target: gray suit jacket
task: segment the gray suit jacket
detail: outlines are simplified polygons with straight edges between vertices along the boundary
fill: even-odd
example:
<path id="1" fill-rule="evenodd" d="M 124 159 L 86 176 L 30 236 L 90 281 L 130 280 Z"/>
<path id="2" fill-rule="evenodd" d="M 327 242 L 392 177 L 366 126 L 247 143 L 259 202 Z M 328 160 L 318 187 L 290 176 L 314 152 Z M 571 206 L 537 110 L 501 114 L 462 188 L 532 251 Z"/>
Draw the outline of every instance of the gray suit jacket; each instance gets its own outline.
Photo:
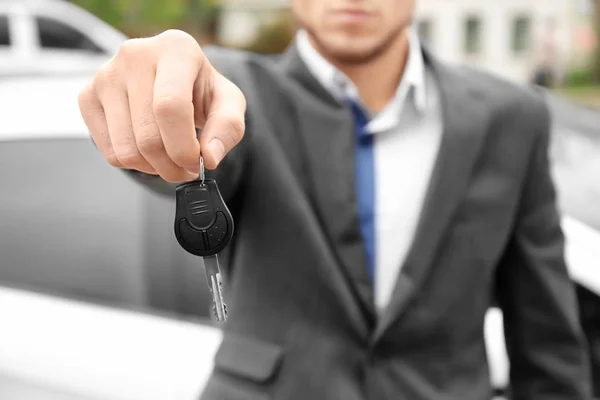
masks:
<path id="1" fill-rule="evenodd" d="M 548 162 L 549 114 L 542 100 L 534 93 L 472 69 L 447 67 L 424 49 L 425 61 L 437 79 L 443 104 L 444 131 L 441 148 L 414 243 L 397 282 L 390 307 L 381 318 L 375 318 L 373 297 L 358 278 L 367 270 L 365 252 L 358 223 L 353 178 L 354 147 L 352 111 L 329 95 L 307 70 L 293 45 L 285 55 L 272 57 L 215 48 L 205 50 L 213 64 L 244 91 L 248 104 L 246 137 L 214 173 L 236 220 L 235 238 L 224 270 L 229 318 L 224 328 L 224 340 L 216 356 L 214 371 L 203 394 L 202 400 L 279 399 L 283 400 L 338 399 L 483 400 L 491 397 L 483 331 L 485 313 L 494 298 L 504 311 L 514 399 L 590 399 L 588 363 L 573 289 L 563 261 L 563 241 Z M 173 196 L 172 187 L 154 178 L 138 175 L 139 181 Z"/>

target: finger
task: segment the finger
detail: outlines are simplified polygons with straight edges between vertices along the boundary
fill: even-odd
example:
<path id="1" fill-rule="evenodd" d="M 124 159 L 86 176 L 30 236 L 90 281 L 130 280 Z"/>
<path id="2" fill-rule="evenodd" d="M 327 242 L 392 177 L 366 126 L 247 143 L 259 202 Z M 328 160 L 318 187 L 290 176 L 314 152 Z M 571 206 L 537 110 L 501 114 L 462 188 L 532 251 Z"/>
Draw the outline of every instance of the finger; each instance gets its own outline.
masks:
<path id="1" fill-rule="evenodd" d="M 122 165 L 116 156 L 110 138 L 105 113 L 101 103 L 92 84 L 81 91 L 78 97 L 78 103 L 82 117 L 92 137 L 92 139 L 104 158 L 108 161 L 109 164 L 115 167 L 122 167 Z"/>
<path id="2" fill-rule="evenodd" d="M 160 59 L 157 65 L 153 96 L 154 100 L 153 109 L 157 124 L 167 153 L 172 161 L 177 165 L 189 171 L 199 172 L 200 145 L 195 131 L 193 95 L 194 85 L 199 73 L 202 59 L 189 55 L 187 61 L 180 56 L 165 56 Z"/>
<path id="3" fill-rule="evenodd" d="M 141 153 L 138 148 L 133 130 L 128 95 L 124 87 L 117 85 L 112 85 L 104 90 L 101 94 L 100 97 L 105 113 L 110 138 L 115 155 L 124 168 L 136 170 L 151 174 L 156 174 L 157 172 Z"/>
<path id="4" fill-rule="evenodd" d="M 137 147 L 143 156 L 163 179 L 170 182 L 180 182 L 195 179 L 199 172 L 199 165 L 195 167 L 198 171 L 188 171 L 174 163 L 167 152 L 153 111 L 154 73 L 154 69 L 150 67 L 141 67 L 132 73 L 136 74 L 128 79 L 128 97 L 134 135 Z"/>
<path id="5" fill-rule="evenodd" d="M 240 90 L 232 83 L 217 72 L 214 77 L 212 100 L 209 106 L 206 123 L 200 136 L 200 145 L 205 162 L 206 169 L 215 169 L 229 151 L 240 142 L 244 134 L 245 128 L 245 117 L 246 103 L 245 98 Z"/>

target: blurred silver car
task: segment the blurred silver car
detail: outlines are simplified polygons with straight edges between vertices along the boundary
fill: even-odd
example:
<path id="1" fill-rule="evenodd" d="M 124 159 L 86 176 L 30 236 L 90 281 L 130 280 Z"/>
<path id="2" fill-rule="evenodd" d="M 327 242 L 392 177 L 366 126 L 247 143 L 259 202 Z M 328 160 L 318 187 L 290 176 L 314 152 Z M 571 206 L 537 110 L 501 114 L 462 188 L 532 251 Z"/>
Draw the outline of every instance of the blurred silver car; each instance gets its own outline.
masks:
<path id="1" fill-rule="evenodd" d="M 0 0 L 0 78 L 3 76 L 92 72 L 116 53 L 126 36 L 90 13 L 75 5 L 63 0 Z"/>

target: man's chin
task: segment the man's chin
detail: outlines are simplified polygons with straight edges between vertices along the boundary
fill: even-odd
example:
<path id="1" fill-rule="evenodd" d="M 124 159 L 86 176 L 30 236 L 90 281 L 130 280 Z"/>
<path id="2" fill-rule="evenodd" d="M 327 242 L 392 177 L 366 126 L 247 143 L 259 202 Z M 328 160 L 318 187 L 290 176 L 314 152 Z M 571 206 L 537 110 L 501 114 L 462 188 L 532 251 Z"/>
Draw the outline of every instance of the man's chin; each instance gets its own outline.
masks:
<path id="1" fill-rule="evenodd" d="M 368 63 L 375 59 L 385 52 L 391 45 L 397 36 L 397 34 L 391 34 L 385 38 L 376 38 L 365 36 L 328 34 L 328 36 L 315 38 L 318 46 L 327 56 L 330 60 L 340 64 L 351 65 L 358 65 Z"/>
<path id="2" fill-rule="evenodd" d="M 325 44 L 323 47 L 328 56 L 337 62 L 345 65 L 364 64 L 369 62 L 378 56 L 381 52 L 380 47 L 376 46 L 361 47 L 349 45 L 338 46 Z"/>

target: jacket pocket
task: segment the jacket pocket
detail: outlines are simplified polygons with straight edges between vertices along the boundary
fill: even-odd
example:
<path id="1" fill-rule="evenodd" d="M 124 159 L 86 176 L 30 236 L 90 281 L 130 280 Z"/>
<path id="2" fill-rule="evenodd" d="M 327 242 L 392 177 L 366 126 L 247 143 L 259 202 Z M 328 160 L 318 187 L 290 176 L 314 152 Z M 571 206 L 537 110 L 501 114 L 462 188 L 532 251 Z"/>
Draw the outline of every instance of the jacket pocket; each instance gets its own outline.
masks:
<path id="1" fill-rule="evenodd" d="M 215 356 L 215 370 L 222 371 L 246 379 L 256 383 L 265 383 L 275 376 L 282 357 L 282 348 L 277 345 L 260 341 L 256 339 L 243 336 L 231 333 L 225 333 L 223 340 L 220 347 Z"/>
<path id="2" fill-rule="evenodd" d="M 280 346 L 244 336 L 226 332 L 220 347 L 215 356 L 213 374 L 207 383 L 200 398 L 202 400 L 270 400 L 267 382 L 273 379 L 278 371 L 283 352 Z"/>

